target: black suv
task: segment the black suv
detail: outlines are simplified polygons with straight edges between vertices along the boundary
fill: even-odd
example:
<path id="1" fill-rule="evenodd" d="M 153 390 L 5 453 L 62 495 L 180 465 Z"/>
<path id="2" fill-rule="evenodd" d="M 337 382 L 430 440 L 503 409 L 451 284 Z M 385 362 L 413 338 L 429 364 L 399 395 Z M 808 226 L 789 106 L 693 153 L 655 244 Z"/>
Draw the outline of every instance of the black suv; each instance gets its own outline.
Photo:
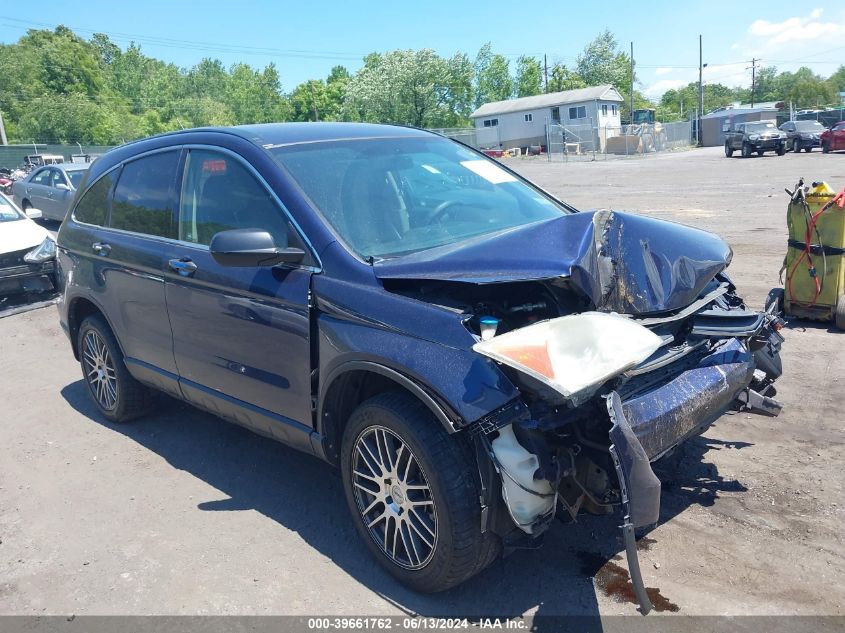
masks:
<path id="1" fill-rule="evenodd" d="M 352 518 L 369 551 L 399 580 L 420 591 L 446 590 L 485 568 L 505 548 L 536 547 L 556 515 L 620 513 L 632 574 L 644 611 L 650 605 L 636 569 L 634 530 L 657 522 L 661 487 L 650 465 L 736 405 L 779 411 L 770 389 L 780 373 L 778 318 L 747 309 L 726 273 L 732 250 L 716 236 L 680 225 L 618 212 L 578 212 L 477 151 L 426 131 L 388 125 L 274 124 L 177 132 L 120 146 L 93 163 L 58 234 L 62 322 L 93 400 L 104 418 L 119 423 L 154 410 L 159 390 L 338 466 Z"/>
<path id="2" fill-rule="evenodd" d="M 798 120 L 784 122 L 779 128 L 787 134 L 787 144 L 796 155 L 802 149 L 806 152 L 811 152 L 813 148 L 821 146 L 821 135 L 826 129 L 821 123 L 815 120 Z"/>
<path id="3" fill-rule="evenodd" d="M 786 134 L 778 129 L 772 121 L 757 121 L 753 122 L 736 123 L 731 130 L 727 132 L 724 149 L 726 157 L 732 157 L 734 150 L 740 150 L 743 158 L 749 157 L 755 152 L 761 156 L 767 151 L 774 151 L 781 157 L 786 151 Z"/>

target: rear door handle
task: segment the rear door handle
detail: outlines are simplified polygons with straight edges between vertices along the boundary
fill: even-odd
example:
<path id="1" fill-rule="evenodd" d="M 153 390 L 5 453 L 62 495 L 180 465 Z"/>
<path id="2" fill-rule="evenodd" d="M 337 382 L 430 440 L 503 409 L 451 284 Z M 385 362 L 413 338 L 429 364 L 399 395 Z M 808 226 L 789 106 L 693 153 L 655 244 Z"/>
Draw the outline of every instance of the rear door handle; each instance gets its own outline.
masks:
<path id="1" fill-rule="evenodd" d="M 110 253 L 111 249 L 110 245 L 106 243 L 97 242 L 92 244 L 92 249 L 94 253 L 100 256 L 106 256 Z"/>
<path id="2" fill-rule="evenodd" d="M 170 259 L 168 263 L 170 269 L 178 273 L 180 276 L 187 277 L 193 276 L 198 267 L 193 261 L 188 258 L 182 258 L 180 259 Z"/>

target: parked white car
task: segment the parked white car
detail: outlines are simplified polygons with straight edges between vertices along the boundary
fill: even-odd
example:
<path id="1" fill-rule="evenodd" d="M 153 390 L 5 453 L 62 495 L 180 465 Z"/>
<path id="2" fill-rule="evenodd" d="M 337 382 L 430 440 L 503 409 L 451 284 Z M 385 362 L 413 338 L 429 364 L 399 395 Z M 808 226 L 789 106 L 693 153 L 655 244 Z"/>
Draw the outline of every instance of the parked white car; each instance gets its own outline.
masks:
<path id="1" fill-rule="evenodd" d="M 28 208 L 26 214 L 7 196 L 0 192 L 0 296 L 23 293 L 49 293 L 55 291 L 56 253 L 55 241 L 49 232 L 33 220 L 41 217 L 41 211 L 34 208 Z"/>

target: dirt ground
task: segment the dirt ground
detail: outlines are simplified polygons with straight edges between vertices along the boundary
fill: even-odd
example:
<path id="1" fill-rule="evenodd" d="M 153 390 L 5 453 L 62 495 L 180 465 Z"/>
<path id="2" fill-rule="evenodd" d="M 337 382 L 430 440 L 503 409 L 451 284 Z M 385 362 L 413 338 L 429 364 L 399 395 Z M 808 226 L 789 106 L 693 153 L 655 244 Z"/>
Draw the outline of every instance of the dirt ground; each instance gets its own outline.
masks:
<path id="1" fill-rule="evenodd" d="M 108 425 L 94 412 L 53 306 L 0 319 L 0 614 L 400 614 L 497 616 L 636 613 L 627 600 L 626 565 L 613 519 L 585 518 L 575 525 L 555 525 L 541 550 L 515 553 L 459 588 L 443 595 L 422 596 L 403 589 L 373 563 L 351 527 L 338 476 L 317 460 L 182 405 L 172 404 L 157 415 L 125 425 Z M 664 612 L 680 614 L 845 614 L 845 479 L 841 465 L 845 462 L 845 335 L 825 326 L 792 321 L 785 331 L 784 376 L 778 385 L 785 412 L 775 419 L 742 413 L 724 416 L 702 437 L 688 442 L 679 458 L 660 470 L 664 485 L 661 522 L 639 543 L 644 578 Z M 759 306 L 777 281 L 786 243 L 784 188 L 802 176 L 845 187 L 845 156 L 813 154 L 728 160 L 714 148 L 641 159 L 553 164 L 540 160 L 508 163 L 555 194 L 582 208 L 605 207 L 631 210 L 708 229 L 724 236 L 735 250 L 731 274 L 752 305 Z"/>

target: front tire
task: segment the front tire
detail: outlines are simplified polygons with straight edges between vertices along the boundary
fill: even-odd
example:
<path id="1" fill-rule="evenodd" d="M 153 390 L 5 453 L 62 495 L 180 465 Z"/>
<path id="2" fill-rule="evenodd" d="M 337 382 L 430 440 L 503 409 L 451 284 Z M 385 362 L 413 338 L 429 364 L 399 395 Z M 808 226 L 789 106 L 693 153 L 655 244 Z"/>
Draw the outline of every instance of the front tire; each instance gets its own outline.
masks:
<path id="1" fill-rule="evenodd" d="M 726 142 L 724 148 L 726 157 L 731 158 L 734 150 L 731 148 L 728 142 Z"/>
<path id="2" fill-rule="evenodd" d="M 822 144 L 822 152 L 826 154 L 831 152 L 830 151 L 830 145 L 827 141 Z"/>
<path id="3" fill-rule="evenodd" d="M 114 335 L 105 320 L 96 314 L 85 318 L 79 329 L 77 342 L 83 377 L 95 405 L 103 417 L 113 422 L 124 422 L 149 412 L 152 407 L 154 397 L 151 391 L 132 377 L 125 365 L 122 352 Z"/>
<path id="4" fill-rule="evenodd" d="M 797 154 L 801 151 L 800 142 L 796 139 L 793 140 L 792 149 L 793 153 Z"/>
<path id="5" fill-rule="evenodd" d="M 785 143 L 781 143 L 778 147 L 775 153 L 779 156 L 783 156 L 786 152 L 786 147 Z"/>
<path id="6" fill-rule="evenodd" d="M 403 584 L 414 590 L 427 593 L 446 590 L 462 582 L 486 567 L 500 551 L 501 543 L 497 536 L 480 532 L 480 506 L 472 469 L 473 455 L 462 450 L 462 437 L 449 435 L 421 402 L 404 393 L 390 392 L 375 396 L 361 404 L 352 414 L 345 430 L 342 445 L 341 466 L 345 495 L 357 530 L 372 554 L 387 571 Z"/>
<path id="7" fill-rule="evenodd" d="M 747 142 L 743 142 L 741 152 L 741 154 L 743 158 L 747 158 L 751 157 L 752 152 L 752 148 L 751 147 Z"/>

